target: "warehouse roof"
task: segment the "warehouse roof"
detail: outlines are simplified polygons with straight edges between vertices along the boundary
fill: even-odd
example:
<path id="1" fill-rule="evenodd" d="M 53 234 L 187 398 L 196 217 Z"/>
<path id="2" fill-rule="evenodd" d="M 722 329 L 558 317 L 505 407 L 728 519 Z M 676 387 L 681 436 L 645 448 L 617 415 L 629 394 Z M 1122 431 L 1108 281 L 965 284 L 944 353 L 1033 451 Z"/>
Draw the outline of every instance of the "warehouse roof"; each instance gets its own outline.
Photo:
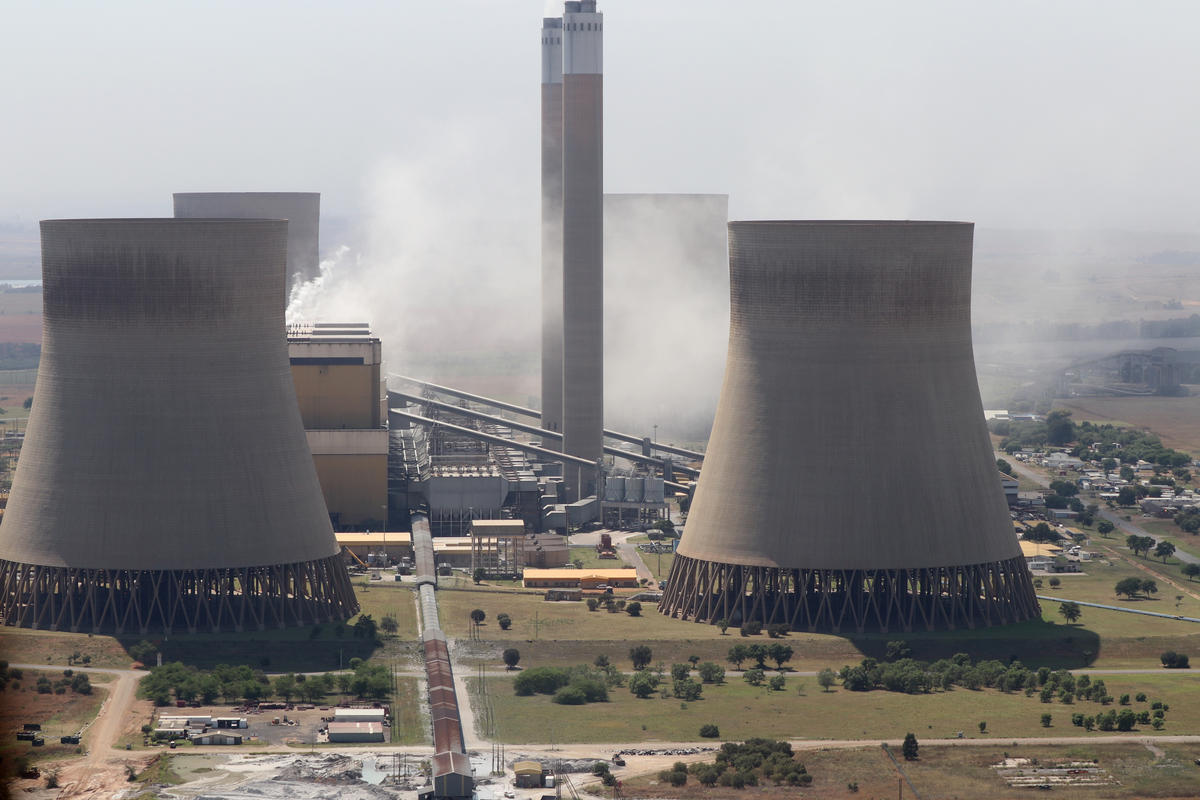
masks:
<path id="1" fill-rule="evenodd" d="M 542 766 L 539 762 L 531 761 L 518 761 L 513 764 L 514 773 L 518 775 L 525 774 L 536 774 L 540 775 L 543 771 Z"/>
<path id="2" fill-rule="evenodd" d="M 1022 540 L 1019 543 L 1023 556 L 1027 558 L 1039 555 L 1050 556 L 1061 554 L 1062 548 L 1058 546 L 1047 543 Z"/>
<path id="3" fill-rule="evenodd" d="M 335 533 L 337 543 L 342 546 L 391 546 L 411 546 L 411 532 L 346 532 L 344 533 Z"/>
<path id="4" fill-rule="evenodd" d="M 583 580 L 591 578 L 606 579 L 636 579 L 636 569 L 632 568 L 610 569 L 564 569 L 539 568 L 525 568 L 523 572 L 523 579 L 574 580 Z"/>
<path id="5" fill-rule="evenodd" d="M 346 734 L 359 733 L 382 734 L 383 725 L 378 722 L 332 722 L 328 724 L 328 730 L 329 734 Z"/>

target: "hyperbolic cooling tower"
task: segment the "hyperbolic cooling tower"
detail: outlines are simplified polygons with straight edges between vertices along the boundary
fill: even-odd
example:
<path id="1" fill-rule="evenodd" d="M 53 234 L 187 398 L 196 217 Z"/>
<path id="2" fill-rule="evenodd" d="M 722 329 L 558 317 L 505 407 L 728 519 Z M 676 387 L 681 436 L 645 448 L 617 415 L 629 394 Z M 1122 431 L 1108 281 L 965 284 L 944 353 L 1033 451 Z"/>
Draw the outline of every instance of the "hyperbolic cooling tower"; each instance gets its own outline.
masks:
<path id="1" fill-rule="evenodd" d="M 319 244 L 320 194 L 301 192 L 209 192 L 205 193 L 175 193 L 173 197 L 175 218 L 229 218 L 288 219 L 287 264 L 287 289 L 316 278 L 319 272 Z M 283 302 L 288 302 L 285 294 Z"/>
<path id="2" fill-rule="evenodd" d="M 562 452 L 597 462 L 603 453 L 603 237 L 602 44 L 603 15 L 597 12 L 595 0 L 566 2 L 563 23 L 563 264 L 563 383 Z M 596 491 L 596 470 L 565 463 L 565 485 L 572 501 Z"/>
<path id="3" fill-rule="evenodd" d="M 731 319 L 726 372 L 705 464 L 661 606 L 664 613 L 697 621 L 784 623 L 795 629 L 910 630 L 1001 624 L 1039 617 L 1040 611 L 1008 515 L 985 425 L 976 381 L 970 333 L 971 224 L 934 222 L 734 222 L 729 225 Z"/>
<path id="4" fill-rule="evenodd" d="M 221 630 L 296 625 L 346 618 L 356 612 L 357 604 L 331 528 L 300 418 L 287 355 L 283 303 L 287 223 L 281 220 L 130 219 L 42 221 L 44 320 L 42 357 L 27 434 L 0 532 L 0 610 L 6 625 L 68 630 Z"/>
<path id="5" fill-rule="evenodd" d="M 544 18 L 541 33 L 542 73 L 541 86 L 541 146 L 542 156 L 541 179 L 542 335 L 541 392 L 541 422 L 544 429 L 561 433 L 563 406 L 563 220 L 562 18 Z M 542 446 L 558 449 L 557 441 L 544 441 Z"/>

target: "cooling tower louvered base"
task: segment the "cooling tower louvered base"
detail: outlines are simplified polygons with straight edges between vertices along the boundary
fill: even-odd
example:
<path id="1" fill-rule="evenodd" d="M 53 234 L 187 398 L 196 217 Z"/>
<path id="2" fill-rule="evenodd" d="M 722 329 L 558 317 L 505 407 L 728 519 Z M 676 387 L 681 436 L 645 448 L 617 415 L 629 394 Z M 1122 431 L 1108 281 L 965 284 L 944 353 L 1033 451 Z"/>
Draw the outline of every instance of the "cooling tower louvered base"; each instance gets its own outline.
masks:
<path id="1" fill-rule="evenodd" d="M 350 581 L 339 555 L 306 562 L 251 567 L 178 570 L 140 570 L 90 569 L 29 565 L 0 560 L 0 610 L 4 625 L 55 630 L 104 632 L 197 631 L 234 631 L 308 625 L 346 619 L 359 610 Z"/>
<path id="2" fill-rule="evenodd" d="M 659 609 L 664 615 L 710 623 L 723 619 L 736 626 L 755 620 L 765 625 L 786 624 L 793 630 L 840 632 L 939 630 L 1009 624 L 1040 617 L 1028 568 L 1023 557 L 989 563 L 947 567 L 879 570 L 788 569 L 717 563 L 677 555 Z"/>

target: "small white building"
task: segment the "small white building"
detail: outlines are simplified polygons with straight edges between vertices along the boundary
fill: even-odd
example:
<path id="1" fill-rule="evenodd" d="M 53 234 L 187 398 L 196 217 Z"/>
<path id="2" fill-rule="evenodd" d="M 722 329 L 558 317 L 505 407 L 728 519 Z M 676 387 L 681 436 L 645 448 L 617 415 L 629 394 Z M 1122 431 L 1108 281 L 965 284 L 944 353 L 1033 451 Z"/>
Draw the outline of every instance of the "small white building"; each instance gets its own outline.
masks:
<path id="1" fill-rule="evenodd" d="M 360 742 L 384 742 L 383 725 L 377 722 L 331 722 L 328 727 L 328 741 L 333 742 L 353 743 Z"/>
<path id="2" fill-rule="evenodd" d="M 243 734 L 220 731 L 207 732 L 209 733 L 193 734 L 189 739 L 193 745 L 239 745 L 243 743 L 244 739 Z"/>

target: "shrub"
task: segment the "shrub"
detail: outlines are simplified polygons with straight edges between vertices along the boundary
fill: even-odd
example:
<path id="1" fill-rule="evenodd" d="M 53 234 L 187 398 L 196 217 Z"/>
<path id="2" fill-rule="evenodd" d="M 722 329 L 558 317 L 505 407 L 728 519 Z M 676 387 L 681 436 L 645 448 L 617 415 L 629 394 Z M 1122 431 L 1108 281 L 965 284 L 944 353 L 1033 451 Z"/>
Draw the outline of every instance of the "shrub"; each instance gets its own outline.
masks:
<path id="1" fill-rule="evenodd" d="M 682 787 L 688 782 L 687 773 L 682 771 L 672 771 L 670 774 L 668 779 L 672 786 L 677 787 Z"/>
<path id="2" fill-rule="evenodd" d="M 1041 716 L 1041 723 L 1042 727 L 1050 727 L 1052 722 L 1052 715 L 1049 713 L 1043 713 Z"/>
<path id="3" fill-rule="evenodd" d="M 713 662 L 702 662 L 697 667 L 698 673 L 704 683 L 719 683 L 723 682 L 725 674 L 725 669 L 721 666 Z"/>
<path id="4" fill-rule="evenodd" d="M 568 670 L 562 668 L 548 667 L 538 667 L 525 670 L 514 679 L 514 692 L 520 696 L 529 696 L 536 693 L 545 694 L 553 694 L 570 682 L 570 676 Z"/>
<path id="5" fill-rule="evenodd" d="M 700 683 L 690 678 L 673 681 L 673 692 L 674 696 L 686 701 L 692 701 L 700 699 L 702 692 L 702 687 Z"/>
<path id="6" fill-rule="evenodd" d="M 1061 579 L 1057 577 L 1050 577 L 1048 583 L 1051 588 L 1056 588 L 1061 586 Z"/>
<path id="7" fill-rule="evenodd" d="M 634 601 L 627 604 L 625 608 L 626 613 L 633 617 L 637 617 L 641 615 L 642 606 L 640 602 Z"/>
<path id="8" fill-rule="evenodd" d="M 671 675 L 673 680 L 682 680 L 688 678 L 690 674 L 690 665 L 677 663 L 671 666 Z"/>
<path id="9" fill-rule="evenodd" d="M 773 691 L 782 691 L 785 687 L 785 677 L 780 674 L 769 679 L 768 684 L 768 688 Z"/>
<path id="10" fill-rule="evenodd" d="M 587 700 L 585 693 L 580 687 L 572 685 L 559 689 L 553 696 L 552 701 L 557 704 L 570 705 L 581 705 L 586 704 Z"/>
<path id="11" fill-rule="evenodd" d="M 707 724 L 700 727 L 699 734 L 701 738 L 718 738 L 720 735 L 718 726 L 714 724 Z M 706 781 L 701 780 L 702 784 Z"/>
<path id="12" fill-rule="evenodd" d="M 652 660 L 652 652 L 651 648 L 645 645 L 641 645 L 630 648 L 629 655 L 634 670 L 640 671 L 645 669 L 649 665 Z"/>
<path id="13" fill-rule="evenodd" d="M 1147 695 L 1143 692 L 1139 692 L 1135 698 L 1137 702 L 1145 702 L 1147 699 Z"/>
<path id="14" fill-rule="evenodd" d="M 507 668 L 511 670 L 516 667 L 520 660 L 520 653 L 518 649 L 514 648 L 506 648 L 502 654 L 502 658 Z"/>
<path id="15" fill-rule="evenodd" d="M 917 760 L 919 757 L 919 744 L 914 734 L 910 731 L 904 738 L 902 746 L 902 754 L 906 760 Z"/>
<path id="16" fill-rule="evenodd" d="M 1130 694 L 1126 693 L 1119 696 L 1119 701 L 1118 701 L 1120 705 L 1129 705 L 1131 699 Z"/>
<path id="17" fill-rule="evenodd" d="M 597 598 L 593 597 L 588 597 L 586 603 L 588 610 L 593 612 L 597 611 L 599 606 L 599 602 Z"/>
<path id="18" fill-rule="evenodd" d="M 1165 668 L 1178 669 L 1184 669 L 1189 668 L 1189 657 L 1185 654 L 1168 651 L 1162 654 L 1160 658 L 1162 663 Z"/>
<path id="19" fill-rule="evenodd" d="M 502 630 L 509 630 L 512 623 L 511 617 L 506 613 L 501 613 L 497 615 L 497 622 Z"/>
<path id="20" fill-rule="evenodd" d="M 765 678 L 765 674 L 763 670 L 755 668 L 744 671 L 743 676 L 747 683 L 753 686 L 758 686 L 762 684 Z"/>
<path id="21" fill-rule="evenodd" d="M 762 630 L 762 624 L 758 621 L 750 621 L 743 624 L 740 628 L 740 633 L 742 637 L 756 636 L 761 634 Z"/>
<path id="22" fill-rule="evenodd" d="M 790 631 L 790 626 L 782 623 L 774 624 L 766 626 L 767 633 L 770 638 L 780 638 L 786 636 Z"/>

